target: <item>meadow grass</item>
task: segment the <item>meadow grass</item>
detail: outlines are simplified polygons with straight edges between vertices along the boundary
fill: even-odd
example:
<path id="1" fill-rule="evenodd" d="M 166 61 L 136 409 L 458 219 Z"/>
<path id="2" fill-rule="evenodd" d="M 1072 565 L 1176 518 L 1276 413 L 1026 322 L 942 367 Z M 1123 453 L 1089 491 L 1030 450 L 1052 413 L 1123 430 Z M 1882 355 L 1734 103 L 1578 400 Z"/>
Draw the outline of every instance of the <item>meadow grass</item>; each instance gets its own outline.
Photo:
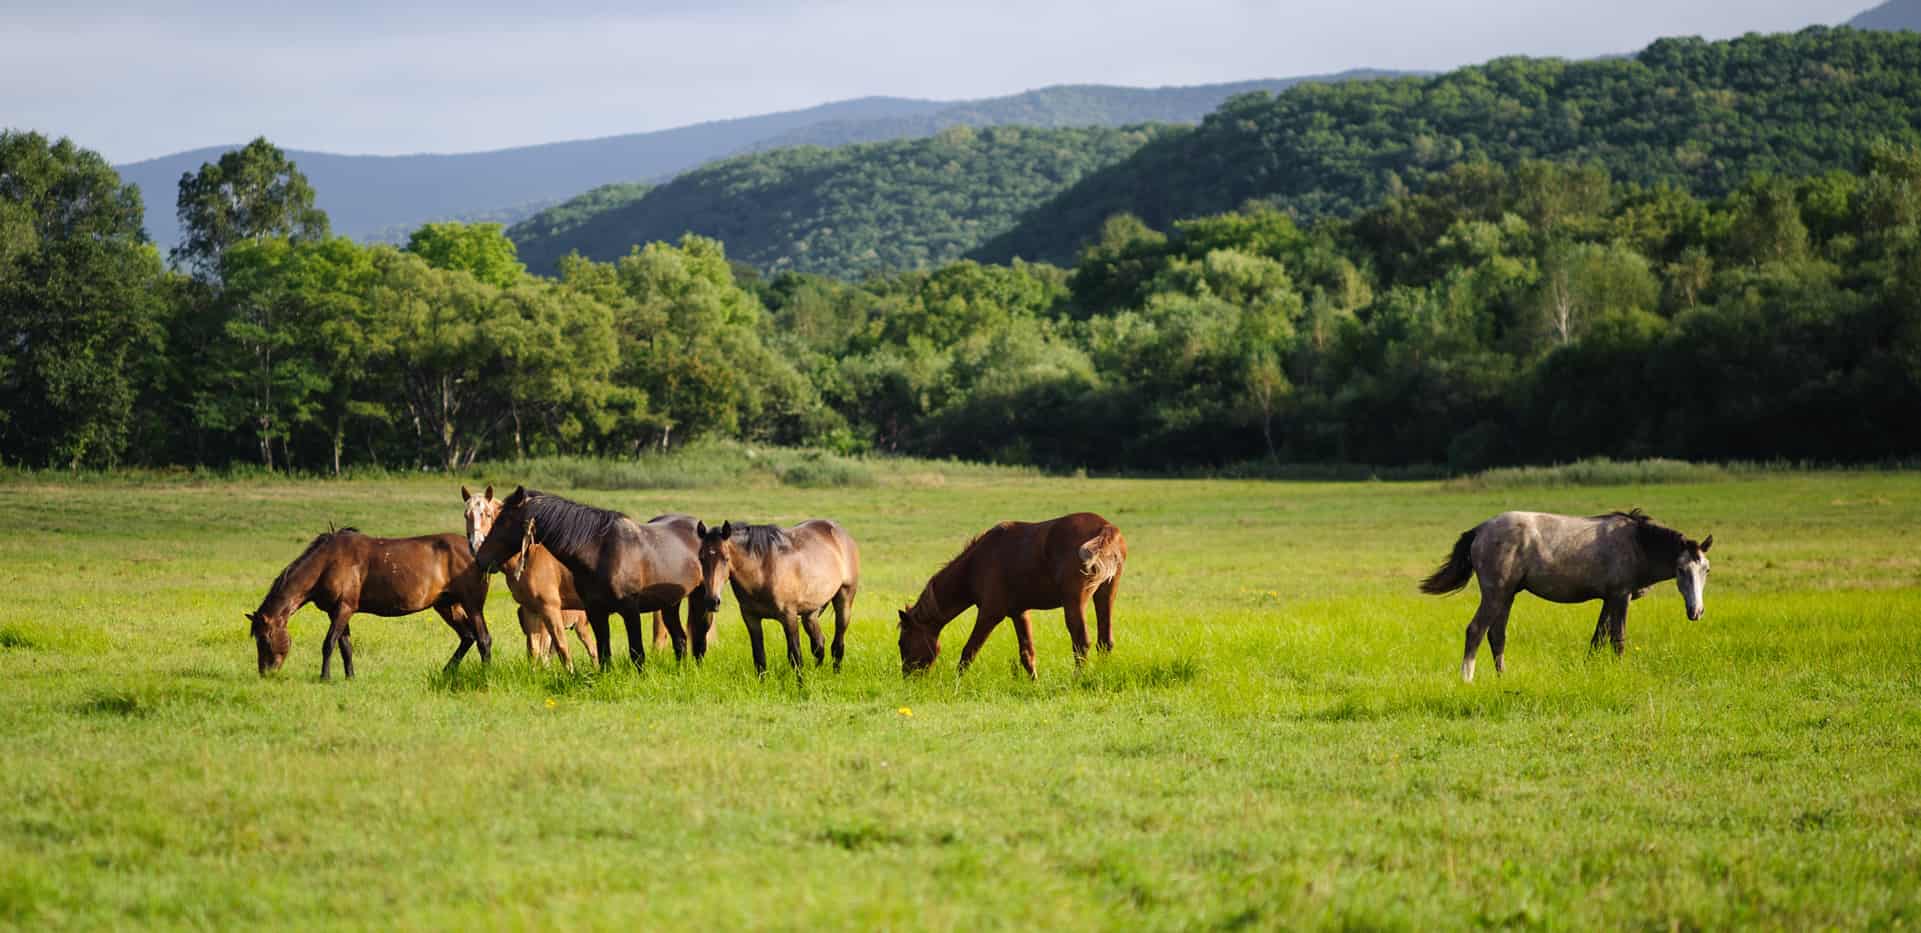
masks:
<path id="1" fill-rule="evenodd" d="M 730 599 L 715 652 L 701 668 L 652 653 L 647 669 L 571 675 L 528 665 L 504 585 L 489 602 L 497 662 L 439 674 L 455 639 L 433 616 L 356 620 L 357 681 L 317 682 L 321 615 L 303 610 L 286 672 L 258 679 L 244 619 L 279 568 L 331 522 L 385 535 L 457 529 L 459 481 L 434 477 L 295 482 L 57 479 L 16 474 L 0 482 L 0 705 L 0 924 L 12 926 L 604 926 L 981 928 L 1897 926 L 1921 913 L 1921 655 L 1914 649 L 1921 609 L 1921 474 L 1724 472 L 1711 482 L 1508 489 L 1455 484 L 1072 479 L 881 464 L 862 482 L 581 492 L 582 498 L 644 516 L 675 509 L 711 520 L 838 517 L 861 541 L 865 569 L 845 672 L 786 676 L 777 630 L 768 631 L 774 672 L 756 680 Z M 1413 589 L 1463 529 L 1510 506 L 1588 514 L 1635 505 L 1717 546 L 1706 619 L 1690 624 L 1666 585 L 1632 608 L 1625 659 L 1586 651 L 1597 608 L 1517 602 L 1505 676 L 1458 682 L 1461 637 L 1474 597 L 1426 598 Z M 1040 681 L 1019 678 L 1005 625 L 964 679 L 952 667 L 972 616 L 950 628 L 935 672 L 900 678 L 892 613 L 972 534 L 1001 518 L 1043 518 L 1078 508 L 1103 512 L 1129 536 L 1113 654 L 1075 675 L 1058 613 L 1036 614 Z M 509 487 L 525 478 L 503 467 L 479 480 Z"/>

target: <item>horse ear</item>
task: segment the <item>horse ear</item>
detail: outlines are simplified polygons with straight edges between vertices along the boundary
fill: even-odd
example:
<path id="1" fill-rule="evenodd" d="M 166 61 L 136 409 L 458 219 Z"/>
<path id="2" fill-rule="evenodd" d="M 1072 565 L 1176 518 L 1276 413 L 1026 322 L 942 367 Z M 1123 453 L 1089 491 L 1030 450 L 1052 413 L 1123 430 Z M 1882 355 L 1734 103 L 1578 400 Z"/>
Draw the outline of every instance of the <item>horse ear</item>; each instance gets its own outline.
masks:
<path id="1" fill-rule="evenodd" d="M 909 612 L 908 608 L 904 608 L 898 611 L 899 620 L 901 624 L 906 624 L 909 620 Z"/>
<path id="2" fill-rule="evenodd" d="M 730 520 L 726 520 L 720 528 L 720 533 L 723 538 L 732 538 L 733 532 Z"/>
<path id="3" fill-rule="evenodd" d="M 696 532 L 697 538 L 705 539 L 709 533 L 704 521 L 697 520 Z"/>
<path id="4" fill-rule="evenodd" d="M 1709 550 L 1713 542 L 1713 535 L 1711 534 L 1700 544 L 1700 551 L 1705 555 Z"/>
<path id="5" fill-rule="evenodd" d="M 460 488 L 461 495 L 463 502 L 470 500 L 472 498 L 472 494 L 468 487 L 463 484 Z"/>
<path id="6" fill-rule="evenodd" d="M 491 484 L 490 484 L 485 487 L 484 494 L 484 498 L 490 502 L 494 497 L 494 490 Z"/>

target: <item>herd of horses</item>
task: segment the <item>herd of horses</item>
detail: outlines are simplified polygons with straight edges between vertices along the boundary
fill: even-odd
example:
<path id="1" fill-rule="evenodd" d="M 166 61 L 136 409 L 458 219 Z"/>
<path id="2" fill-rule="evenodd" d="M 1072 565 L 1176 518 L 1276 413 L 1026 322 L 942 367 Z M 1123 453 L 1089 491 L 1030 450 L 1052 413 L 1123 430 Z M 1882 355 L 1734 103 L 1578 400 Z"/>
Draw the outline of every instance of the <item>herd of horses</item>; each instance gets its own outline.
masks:
<path id="1" fill-rule="evenodd" d="M 478 495 L 462 486 L 466 533 L 378 539 L 348 528 L 321 533 L 280 573 L 249 620 L 262 676 L 283 666 L 291 647 L 287 619 L 309 602 L 329 616 L 319 676 L 328 680 L 336 647 L 347 678 L 355 675 L 350 622 L 357 613 L 394 617 L 433 609 L 460 639 L 445 669 L 454 670 L 473 647 L 489 662 L 493 644 L 483 613 L 492 574 L 502 572 L 513 596 L 530 658 L 575 669 L 569 632 L 603 670 L 612 663 L 611 619 L 622 618 L 631 663 L 644 668 L 650 617 L 653 644 L 701 661 L 716 638 L 715 620 L 728 590 L 738 603 L 759 675 L 767 670 L 762 624 L 771 618 L 782 625 L 788 662 L 797 679 L 805 675 L 800 636 L 804 630 L 817 667 L 830 653 L 819 619 L 831 606 L 836 624 L 830 648 L 835 672 L 840 669 L 860 578 L 860 548 L 838 522 L 816 518 L 791 527 L 725 522 L 714 528 L 689 515 L 667 514 L 639 523 L 623 514 L 522 487 L 501 500 L 490 486 Z M 1586 517 L 1530 512 L 1504 512 L 1461 534 L 1447 560 L 1419 585 L 1426 594 L 1452 594 L 1478 577 L 1482 599 L 1466 631 L 1462 678 L 1472 682 L 1479 645 L 1486 637 L 1498 672 L 1504 671 L 1505 628 L 1514 598 L 1523 591 L 1557 603 L 1603 602 L 1590 648 L 1609 636 L 1617 656 L 1623 651 L 1627 607 L 1657 583 L 1676 580 L 1690 620 L 1702 618 L 1712 536 L 1698 542 L 1636 510 Z M 1036 676 L 1031 612 L 1061 608 L 1078 669 L 1090 649 L 1084 609 L 1091 600 L 1096 615 L 1096 649 L 1112 651 L 1114 604 L 1128 552 L 1121 530 L 1092 512 L 1037 522 L 1003 521 L 980 533 L 928 580 L 915 601 L 898 613 L 898 644 L 903 675 L 933 666 L 944 626 L 971 607 L 977 620 L 957 663 L 963 673 L 1002 620 L 1013 620 L 1021 664 L 1030 678 Z"/>

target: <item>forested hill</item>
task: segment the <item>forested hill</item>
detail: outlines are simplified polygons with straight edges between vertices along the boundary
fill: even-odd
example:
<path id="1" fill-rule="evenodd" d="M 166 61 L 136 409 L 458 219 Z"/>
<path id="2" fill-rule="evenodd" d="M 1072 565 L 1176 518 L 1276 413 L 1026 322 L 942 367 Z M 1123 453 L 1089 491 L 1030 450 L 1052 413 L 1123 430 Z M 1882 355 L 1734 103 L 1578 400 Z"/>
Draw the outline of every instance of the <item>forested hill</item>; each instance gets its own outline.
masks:
<path id="1" fill-rule="evenodd" d="M 781 134 L 757 146 L 764 149 L 798 145 L 836 146 L 851 143 L 929 136 L 952 125 L 980 127 L 1006 125 L 1041 127 L 1117 126 L 1151 123 L 1196 123 L 1231 97 L 1250 92 L 1278 92 L 1305 82 L 1326 83 L 1408 74 L 1404 72 L 1358 69 L 1330 75 L 1259 80 L 1186 87 L 1133 88 L 1103 85 L 1057 85 L 1005 97 L 957 103 L 934 111 L 871 119 L 826 121 Z"/>
<path id="2" fill-rule="evenodd" d="M 1671 182 L 1702 194 L 1724 193 L 1756 173 L 1803 175 L 1859 165 L 1872 143 L 1921 141 L 1921 34 L 1817 27 L 1794 34 L 1758 35 L 1723 42 L 1663 39 L 1633 58 L 1590 61 L 1510 58 L 1433 77 L 1305 85 L 1275 95 L 1251 94 L 1231 100 L 1192 131 L 1164 135 L 1126 160 L 1089 175 L 973 254 L 990 262 L 1016 256 L 1067 263 L 1108 216 L 1129 211 L 1156 227 L 1265 200 L 1306 217 L 1353 212 L 1457 162 L 1484 160 L 1511 165 L 1529 157 L 1596 163 L 1624 182 Z"/>
<path id="3" fill-rule="evenodd" d="M 608 183 L 656 179 L 753 146 L 761 140 L 813 123 L 889 118 L 947 107 L 943 102 L 889 98 L 862 98 L 798 110 L 650 132 L 474 153 L 374 156 L 288 150 L 318 192 L 317 206 L 328 213 L 335 232 L 352 237 L 392 239 L 393 228 L 409 229 L 424 222 L 487 215 L 520 205 L 555 202 Z M 140 185 L 146 207 L 146 229 L 165 252 L 179 237 L 174 208 L 179 178 L 239 146 L 224 146 L 190 151 L 116 167 L 122 180 Z"/>
<path id="4" fill-rule="evenodd" d="M 1125 128 L 1030 129 L 949 127 L 933 137 L 840 147 L 794 147 L 733 158 L 689 172 L 622 205 L 569 226 L 543 212 L 509 231 L 530 270 L 547 273 L 571 250 L 601 261 L 625 255 L 635 244 L 676 240 L 689 231 L 725 241 L 730 257 L 770 271 L 794 270 L 852 277 L 875 271 L 919 267 L 953 260 L 1012 226 L 1020 216 L 1091 172 L 1117 162 L 1173 129 L 1150 125 Z"/>
<path id="5" fill-rule="evenodd" d="M 1847 24 L 1859 29 L 1921 31 L 1921 0 L 1888 0 L 1888 1 L 1855 17 Z"/>

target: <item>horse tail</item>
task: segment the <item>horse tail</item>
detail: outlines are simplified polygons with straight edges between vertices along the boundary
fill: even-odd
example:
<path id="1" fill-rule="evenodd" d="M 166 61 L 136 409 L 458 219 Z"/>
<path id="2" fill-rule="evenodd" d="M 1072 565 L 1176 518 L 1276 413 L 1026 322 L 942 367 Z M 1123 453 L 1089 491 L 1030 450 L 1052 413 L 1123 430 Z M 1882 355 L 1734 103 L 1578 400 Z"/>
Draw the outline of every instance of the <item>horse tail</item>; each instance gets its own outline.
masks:
<path id="1" fill-rule="evenodd" d="M 1473 576 L 1473 570 L 1471 549 L 1479 527 L 1461 533 L 1454 546 L 1451 555 L 1438 569 L 1419 584 L 1421 592 L 1432 595 L 1445 595 L 1461 590 L 1466 586 Z"/>
<path id="2" fill-rule="evenodd" d="M 1125 545 L 1118 528 L 1107 524 L 1099 533 L 1081 544 L 1078 550 L 1082 573 L 1087 576 L 1099 578 L 1104 581 L 1118 575 L 1125 558 Z"/>

